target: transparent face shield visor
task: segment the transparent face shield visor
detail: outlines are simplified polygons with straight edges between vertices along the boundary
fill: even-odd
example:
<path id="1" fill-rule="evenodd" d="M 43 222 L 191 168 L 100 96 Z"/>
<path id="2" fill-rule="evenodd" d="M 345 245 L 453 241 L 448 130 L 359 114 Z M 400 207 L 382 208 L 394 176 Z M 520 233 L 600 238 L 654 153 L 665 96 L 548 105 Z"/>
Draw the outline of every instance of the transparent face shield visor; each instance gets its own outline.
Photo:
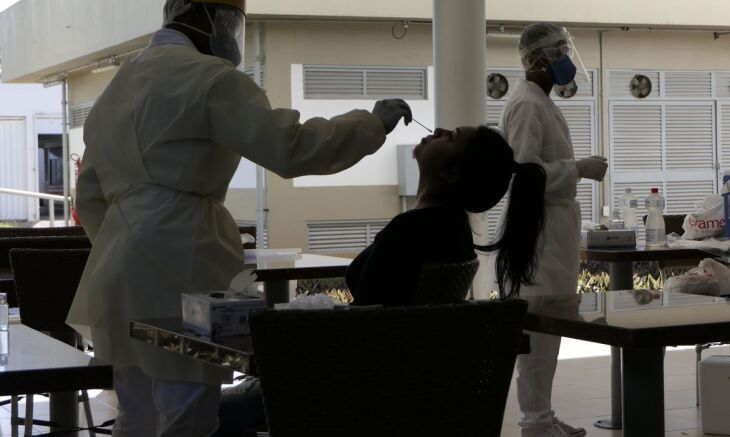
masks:
<path id="1" fill-rule="evenodd" d="M 593 76 L 587 70 L 575 45 L 572 37 L 566 28 L 562 28 L 562 32 L 549 34 L 525 47 L 520 47 L 523 65 L 526 71 L 545 71 L 549 72 L 559 95 L 569 97 L 575 94 L 579 88 L 592 89 L 593 85 Z M 570 76 L 573 70 L 575 71 L 571 80 Z"/>
<path id="2" fill-rule="evenodd" d="M 236 65 L 238 69 L 243 70 L 243 59 L 245 43 L 245 25 L 246 17 L 239 9 L 226 5 L 217 5 L 213 13 L 205 7 L 212 25 L 211 38 L 211 47 L 216 55 L 229 59 Z"/>

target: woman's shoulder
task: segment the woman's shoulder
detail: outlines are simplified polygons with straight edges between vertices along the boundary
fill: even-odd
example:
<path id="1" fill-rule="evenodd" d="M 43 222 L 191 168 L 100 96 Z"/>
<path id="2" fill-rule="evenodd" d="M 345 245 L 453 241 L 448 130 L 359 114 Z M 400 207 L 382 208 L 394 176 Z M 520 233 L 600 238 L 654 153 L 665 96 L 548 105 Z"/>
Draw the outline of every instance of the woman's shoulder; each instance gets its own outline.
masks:
<path id="1" fill-rule="evenodd" d="M 404 233 L 427 232 L 434 232 L 439 229 L 446 229 L 451 227 L 456 223 L 468 223 L 468 218 L 463 209 L 449 206 L 438 206 L 415 209 L 397 215 L 386 227 L 384 231 Z"/>

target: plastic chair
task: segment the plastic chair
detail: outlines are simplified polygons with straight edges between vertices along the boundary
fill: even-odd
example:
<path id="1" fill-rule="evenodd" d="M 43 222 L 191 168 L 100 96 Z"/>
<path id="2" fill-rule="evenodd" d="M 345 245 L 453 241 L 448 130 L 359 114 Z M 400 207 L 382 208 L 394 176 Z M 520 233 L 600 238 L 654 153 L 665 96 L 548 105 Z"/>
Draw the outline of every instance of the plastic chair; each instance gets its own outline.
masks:
<path id="1" fill-rule="evenodd" d="M 272 437 L 373 437 L 444 437 L 496 436 L 500 435 L 505 407 L 528 303 L 520 300 L 474 301 L 452 305 L 399 307 L 355 307 L 339 310 L 286 311 L 266 310 L 252 314 L 250 321 L 258 373 L 260 378 L 270 433 Z"/>
<path id="2" fill-rule="evenodd" d="M 0 270 L 10 270 L 10 264 L 9 253 L 11 249 L 17 248 L 40 249 L 75 249 L 82 248 L 86 249 L 91 248 L 91 241 L 85 236 L 42 236 L 38 237 L 22 237 L 0 238 Z M 14 283 L 11 281 L 0 281 L 0 292 L 5 292 L 8 296 L 8 302 L 10 307 L 18 307 Z"/>
<path id="3" fill-rule="evenodd" d="M 446 304 L 463 302 L 471 290 L 473 280 L 477 272 L 479 265 L 478 259 L 468 261 L 459 263 L 437 264 L 427 264 L 423 266 L 422 272 L 414 301 L 416 305 L 431 304 Z"/>
<path id="4" fill-rule="evenodd" d="M 90 252 L 90 249 L 21 249 L 15 248 L 10 251 L 10 259 L 15 279 L 21 322 L 26 325 L 77 348 L 77 334 L 65 321 L 73 300 Z M 26 402 L 25 435 L 32 435 L 33 397 L 28 395 Z M 93 420 L 87 391 L 83 390 L 81 396 L 88 426 L 93 426 Z M 17 410 L 18 397 L 13 397 L 12 401 L 15 414 L 12 418 L 13 427 L 18 423 Z M 92 437 L 96 434 L 90 429 L 89 433 Z"/>

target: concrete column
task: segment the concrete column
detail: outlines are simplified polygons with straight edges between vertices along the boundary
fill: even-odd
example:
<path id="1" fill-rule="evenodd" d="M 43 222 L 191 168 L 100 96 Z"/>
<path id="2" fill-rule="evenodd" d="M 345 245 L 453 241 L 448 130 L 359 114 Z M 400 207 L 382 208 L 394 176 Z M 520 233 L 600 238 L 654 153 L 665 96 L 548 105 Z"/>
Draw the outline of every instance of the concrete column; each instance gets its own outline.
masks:
<path id="1" fill-rule="evenodd" d="M 465 125 L 477 126 L 486 123 L 486 15 L 485 0 L 433 0 L 433 27 L 435 110 L 435 127 L 451 129 Z M 481 267 L 474 281 L 474 298 L 487 298 L 490 287 L 486 282 L 485 269 L 488 261 L 485 256 L 479 255 Z M 474 234 L 474 241 L 479 244 L 486 244 L 487 230 L 486 214 L 472 214 L 470 220 Z"/>
<path id="2" fill-rule="evenodd" d="M 486 122 L 486 23 L 485 0 L 433 0 L 433 35 L 435 86 L 435 103 L 436 127 L 452 129 L 461 125 L 478 125 Z"/>

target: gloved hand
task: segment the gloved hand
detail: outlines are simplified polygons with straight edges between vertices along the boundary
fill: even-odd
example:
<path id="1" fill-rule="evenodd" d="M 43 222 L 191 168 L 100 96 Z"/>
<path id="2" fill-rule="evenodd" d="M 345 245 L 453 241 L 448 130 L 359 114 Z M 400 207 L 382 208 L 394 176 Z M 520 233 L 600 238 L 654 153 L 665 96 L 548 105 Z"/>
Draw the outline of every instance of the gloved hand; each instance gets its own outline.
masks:
<path id="1" fill-rule="evenodd" d="M 382 121 L 386 135 L 394 130 L 401 118 L 403 118 L 406 125 L 410 124 L 412 120 L 412 114 L 409 106 L 403 99 L 386 99 L 384 100 L 376 101 L 372 114 Z"/>
<path id="2" fill-rule="evenodd" d="M 606 157 L 601 156 L 593 156 L 576 161 L 576 166 L 580 177 L 594 180 L 599 182 L 603 180 L 608 166 Z"/>

